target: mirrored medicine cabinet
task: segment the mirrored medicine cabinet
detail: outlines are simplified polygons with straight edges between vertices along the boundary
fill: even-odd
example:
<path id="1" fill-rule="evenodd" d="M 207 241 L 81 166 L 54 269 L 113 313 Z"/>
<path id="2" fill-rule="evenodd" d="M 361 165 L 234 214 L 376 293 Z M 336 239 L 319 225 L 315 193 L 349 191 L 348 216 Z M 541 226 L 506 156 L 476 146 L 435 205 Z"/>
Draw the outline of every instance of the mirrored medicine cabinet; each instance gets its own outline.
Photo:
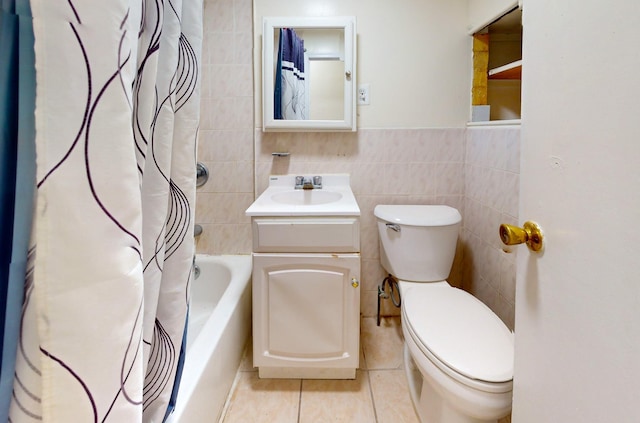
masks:
<path id="1" fill-rule="evenodd" d="M 355 17 L 264 17 L 263 22 L 262 51 L 262 92 L 263 131 L 356 131 L 356 26 Z"/>

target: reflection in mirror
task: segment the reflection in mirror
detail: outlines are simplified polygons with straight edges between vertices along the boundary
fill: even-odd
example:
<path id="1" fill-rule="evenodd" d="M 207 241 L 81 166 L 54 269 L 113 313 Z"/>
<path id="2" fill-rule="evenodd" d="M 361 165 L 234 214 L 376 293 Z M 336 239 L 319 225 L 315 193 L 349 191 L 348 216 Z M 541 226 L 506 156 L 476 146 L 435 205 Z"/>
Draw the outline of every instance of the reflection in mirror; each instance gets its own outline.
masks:
<path id="1" fill-rule="evenodd" d="M 344 115 L 344 106 L 343 102 L 345 86 L 342 82 L 344 71 L 344 63 L 337 61 L 311 61 L 311 74 L 313 75 L 310 86 L 310 96 L 313 101 L 313 108 L 310 109 L 310 119 L 323 120 L 340 120 Z"/>
<path id="2" fill-rule="evenodd" d="M 303 29 L 297 28 L 274 28 L 274 47 L 274 119 L 293 120 L 340 120 L 344 115 L 344 86 L 342 79 L 345 71 L 344 60 L 344 31 L 340 28 L 327 28 L 323 29 L 311 28 Z"/>
<path id="3" fill-rule="evenodd" d="M 270 131 L 355 130 L 355 17 L 317 18 L 284 18 L 265 18 L 263 32 L 263 130 Z"/>

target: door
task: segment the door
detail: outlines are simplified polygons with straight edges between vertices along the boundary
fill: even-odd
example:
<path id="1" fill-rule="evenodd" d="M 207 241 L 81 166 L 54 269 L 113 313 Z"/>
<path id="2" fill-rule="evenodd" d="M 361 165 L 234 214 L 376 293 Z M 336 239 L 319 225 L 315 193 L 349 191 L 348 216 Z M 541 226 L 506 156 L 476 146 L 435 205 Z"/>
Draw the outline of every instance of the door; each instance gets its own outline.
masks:
<path id="1" fill-rule="evenodd" d="M 640 422 L 640 307 L 640 106 L 640 17 L 635 0 L 625 0 L 615 3 L 574 0 L 540 0 L 524 2 L 522 142 L 520 219 L 537 221 L 544 229 L 546 246 L 543 254 L 534 254 L 521 245 L 518 256 L 515 334 L 516 355 L 514 381 L 513 421 L 517 423 L 592 422 Z"/>

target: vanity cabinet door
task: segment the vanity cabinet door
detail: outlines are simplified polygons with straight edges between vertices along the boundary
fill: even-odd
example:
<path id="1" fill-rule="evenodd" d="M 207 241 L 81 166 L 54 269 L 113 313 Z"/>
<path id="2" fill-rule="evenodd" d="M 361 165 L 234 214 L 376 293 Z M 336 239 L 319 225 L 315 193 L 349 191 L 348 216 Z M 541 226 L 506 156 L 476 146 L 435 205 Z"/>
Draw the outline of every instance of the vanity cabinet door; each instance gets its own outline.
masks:
<path id="1" fill-rule="evenodd" d="M 259 367 L 260 377 L 345 378 L 354 378 L 359 358 L 360 254 L 262 254 L 254 253 L 253 258 L 253 314 L 254 366 Z"/>

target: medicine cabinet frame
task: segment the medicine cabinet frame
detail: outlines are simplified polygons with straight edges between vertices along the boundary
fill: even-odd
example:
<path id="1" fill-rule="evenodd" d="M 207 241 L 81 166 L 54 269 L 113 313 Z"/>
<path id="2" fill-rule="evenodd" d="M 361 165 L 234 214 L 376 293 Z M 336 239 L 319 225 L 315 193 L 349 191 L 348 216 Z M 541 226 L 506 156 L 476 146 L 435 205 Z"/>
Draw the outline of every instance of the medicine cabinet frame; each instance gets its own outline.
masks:
<path id="1" fill-rule="evenodd" d="M 351 16 L 344 17 L 263 17 L 262 49 L 262 114 L 263 132 L 279 132 L 296 131 L 300 132 L 329 131 L 356 131 L 356 18 Z M 327 120 L 283 120 L 274 118 L 274 91 L 275 69 L 274 58 L 277 52 L 277 46 L 274 41 L 274 31 L 279 28 L 308 29 L 340 29 L 344 31 L 344 74 L 342 79 L 344 83 L 343 98 L 343 119 Z"/>

